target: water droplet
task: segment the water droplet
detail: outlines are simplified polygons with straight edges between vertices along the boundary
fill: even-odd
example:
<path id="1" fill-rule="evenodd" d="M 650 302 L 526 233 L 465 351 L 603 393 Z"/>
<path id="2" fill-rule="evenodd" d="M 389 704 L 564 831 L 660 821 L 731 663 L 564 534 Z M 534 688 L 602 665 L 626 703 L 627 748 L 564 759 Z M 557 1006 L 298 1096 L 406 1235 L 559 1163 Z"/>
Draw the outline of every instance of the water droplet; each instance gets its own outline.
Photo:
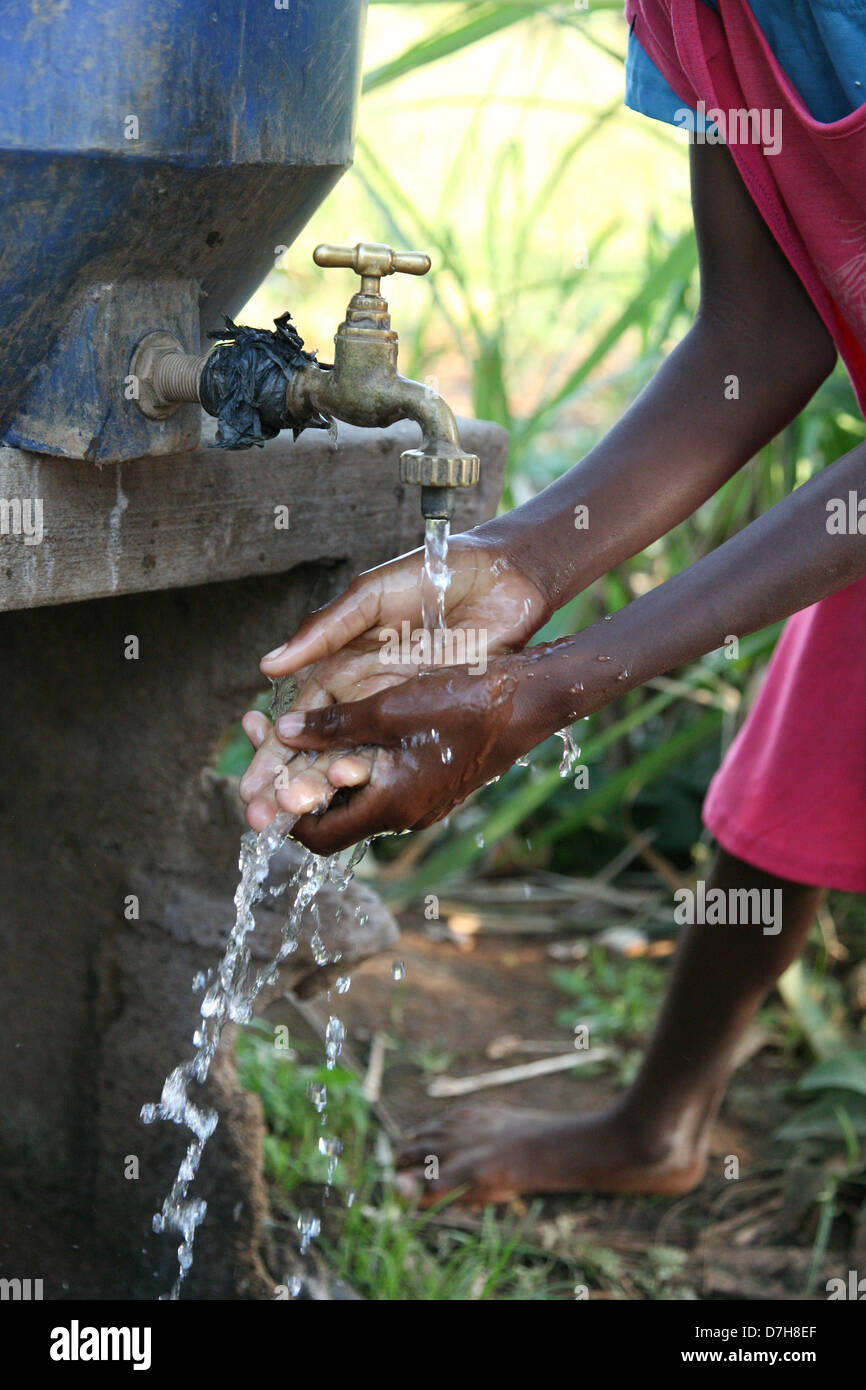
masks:
<path id="1" fill-rule="evenodd" d="M 200 1013 L 203 1018 L 207 1018 L 213 1016 L 219 1007 L 221 992 L 219 982 L 215 982 L 208 990 L 201 1002 L 200 1009 Z"/>
<path id="2" fill-rule="evenodd" d="M 560 777 L 565 778 L 569 776 L 573 765 L 580 758 L 580 749 L 577 745 L 570 726 L 558 731 L 558 736 L 563 742 L 563 754 L 559 768 Z"/>
<path id="3" fill-rule="evenodd" d="M 347 993 L 350 987 L 351 981 L 350 977 L 346 976 L 341 976 L 336 979 L 335 987 L 338 994 L 343 995 Z"/>
<path id="4" fill-rule="evenodd" d="M 324 1084 L 311 1081 L 307 1086 L 306 1093 L 308 1099 L 312 1102 L 318 1113 L 322 1113 L 326 1106 L 327 1102 L 327 1090 Z"/>
<path id="5" fill-rule="evenodd" d="M 475 843 L 478 848 L 484 848 L 485 844 L 485 840 L 483 834 L 479 833 L 475 837 Z"/>
<path id="6" fill-rule="evenodd" d="M 196 993 L 205 988 L 206 978 L 203 971 L 198 971 L 194 977 L 192 983 L 192 991 Z"/>
<path id="7" fill-rule="evenodd" d="M 318 928 L 315 929 L 310 944 L 314 960 L 317 965 L 322 966 L 329 964 L 331 960 L 329 953 L 323 942 Z"/>
<path id="8" fill-rule="evenodd" d="M 312 1240 L 319 1235 L 321 1228 L 321 1223 L 318 1217 L 309 1209 L 301 1212 L 297 1220 L 297 1227 L 301 1237 L 300 1254 L 305 1254 Z"/>
<path id="9" fill-rule="evenodd" d="M 339 1139 L 321 1135 L 318 1140 L 318 1147 L 319 1153 L 330 1158 L 339 1157 L 343 1151 L 343 1144 Z"/>
<path id="10" fill-rule="evenodd" d="M 402 981 L 405 977 L 406 971 L 404 962 L 401 960 L 395 960 L 391 966 L 391 972 L 392 976 L 395 981 Z"/>
<path id="11" fill-rule="evenodd" d="M 329 1070 L 333 1069 L 340 1055 L 345 1037 L 345 1026 L 338 1018 L 331 1016 L 327 1027 L 325 1040 L 326 1048 L 326 1065 Z"/>

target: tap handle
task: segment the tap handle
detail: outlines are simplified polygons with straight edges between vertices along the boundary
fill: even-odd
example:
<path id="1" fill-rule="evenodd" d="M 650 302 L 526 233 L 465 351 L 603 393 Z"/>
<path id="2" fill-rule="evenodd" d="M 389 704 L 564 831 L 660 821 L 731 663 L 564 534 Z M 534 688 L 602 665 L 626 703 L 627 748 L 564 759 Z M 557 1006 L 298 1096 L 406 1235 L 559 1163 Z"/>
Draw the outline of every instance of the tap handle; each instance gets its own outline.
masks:
<path id="1" fill-rule="evenodd" d="M 317 265 L 328 268 L 339 267 L 352 268 L 362 279 L 361 293 L 375 295 L 379 294 L 379 280 L 383 276 L 398 272 L 416 275 L 426 274 L 431 266 L 431 259 L 426 253 L 414 251 L 395 251 L 385 244 L 361 242 L 352 247 L 324 244 L 317 246 L 313 252 L 313 260 Z"/>

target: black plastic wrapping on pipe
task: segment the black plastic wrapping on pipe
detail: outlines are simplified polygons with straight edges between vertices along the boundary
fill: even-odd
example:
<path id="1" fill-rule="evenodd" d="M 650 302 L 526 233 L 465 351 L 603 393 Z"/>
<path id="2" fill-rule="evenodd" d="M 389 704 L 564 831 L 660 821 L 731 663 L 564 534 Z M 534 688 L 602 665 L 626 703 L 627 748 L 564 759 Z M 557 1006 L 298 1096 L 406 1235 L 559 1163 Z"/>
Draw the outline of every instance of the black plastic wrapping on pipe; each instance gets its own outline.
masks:
<path id="1" fill-rule="evenodd" d="M 315 410 L 301 419 L 287 411 L 286 386 L 296 371 L 316 362 L 314 355 L 303 350 L 303 342 L 287 312 L 274 320 L 274 331 L 236 325 L 228 316 L 224 316 L 225 330 L 211 332 L 208 336 L 221 342 L 208 358 L 200 383 L 200 399 L 204 408 L 219 420 L 214 448 L 241 449 L 262 445 L 286 428 L 292 428 L 295 439 L 307 427 L 331 429 L 333 423 Z"/>

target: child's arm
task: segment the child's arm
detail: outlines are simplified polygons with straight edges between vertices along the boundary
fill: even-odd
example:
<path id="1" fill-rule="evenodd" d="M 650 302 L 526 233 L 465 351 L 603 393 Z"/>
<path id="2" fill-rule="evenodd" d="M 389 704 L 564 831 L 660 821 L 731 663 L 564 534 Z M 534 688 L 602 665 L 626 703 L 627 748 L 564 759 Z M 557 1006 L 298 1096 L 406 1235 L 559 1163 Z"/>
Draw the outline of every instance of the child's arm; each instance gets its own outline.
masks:
<path id="1" fill-rule="evenodd" d="M 599 708 L 634 686 L 721 646 L 728 635 L 741 636 L 784 617 L 866 575 L 866 537 L 857 531 L 828 530 L 828 503 L 841 499 L 847 512 L 849 493 L 866 498 L 866 443 L 820 473 L 718 549 L 612 616 L 563 641 L 495 659 L 484 675 L 470 675 L 461 667 L 409 680 L 380 696 L 319 711 L 277 725 L 278 735 L 291 747 L 328 751 L 374 744 L 380 748 L 369 785 L 353 793 L 349 802 L 317 819 L 307 816 L 294 830 L 317 853 L 331 852 L 379 830 L 428 825 L 554 731 Z"/>

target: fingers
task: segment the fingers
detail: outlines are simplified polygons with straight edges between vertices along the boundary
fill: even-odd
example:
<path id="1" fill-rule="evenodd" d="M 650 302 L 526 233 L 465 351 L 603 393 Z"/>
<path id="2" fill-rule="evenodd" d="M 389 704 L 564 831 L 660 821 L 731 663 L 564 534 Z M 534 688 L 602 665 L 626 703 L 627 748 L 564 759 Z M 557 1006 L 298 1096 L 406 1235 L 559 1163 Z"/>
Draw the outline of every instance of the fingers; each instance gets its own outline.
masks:
<path id="1" fill-rule="evenodd" d="M 324 755 L 316 760 L 311 766 L 303 766 L 295 773 L 289 769 L 282 774 L 289 779 L 285 786 L 278 785 L 275 791 L 275 800 L 279 808 L 296 815 L 303 815 L 324 809 L 331 801 L 336 789 L 362 786 L 370 780 L 373 754 L 344 757 Z"/>
<path id="2" fill-rule="evenodd" d="M 327 775 L 330 782 L 335 788 L 350 787 L 356 787 L 367 784 L 370 777 L 373 754 L 358 753 L 349 755 L 341 755 L 335 758 L 328 768 Z"/>
<path id="3" fill-rule="evenodd" d="M 307 618 L 290 640 L 266 655 L 260 662 L 260 669 L 268 676 L 275 677 L 287 674 L 335 653 L 375 624 L 378 616 L 381 591 L 379 581 L 368 580 L 354 582 L 344 593 Z"/>
<path id="4" fill-rule="evenodd" d="M 381 789 L 368 785 L 354 792 L 347 802 L 326 811 L 324 815 L 304 815 L 293 828 L 292 835 L 309 849 L 320 855 L 330 855 L 349 847 L 361 840 L 391 828 L 387 801 Z"/>
<path id="5" fill-rule="evenodd" d="M 377 736 L 377 725 L 375 721 L 376 697 L 346 704 L 333 704 L 322 709 L 302 712 L 292 711 L 278 720 L 275 726 L 276 737 L 290 748 L 317 751 L 330 751 L 341 747 L 350 749 L 369 744 L 374 745 L 381 741 Z"/>
<path id="6" fill-rule="evenodd" d="M 258 750 L 264 742 L 272 728 L 270 721 L 264 713 L 252 709 L 244 715 L 241 721 L 242 727 L 254 749 Z"/>
<path id="7" fill-rule="evenodd" d="M 411 785 L 412 775 L 400 767 L 399 759 L 386 750 L 377 749 L 357 755 L 367 763 L 370 778 L 365 785 L 356 787 L 348 798 L 330 806 L 323 814 L 305 815 L 298 820 L 292 831 L 293 836 L 308 848 L 321 855 L 332 854 L 385 831 L 405 829 L 406 823 L 394 807 L 405 807 L 407 800 L 407 783 Z"/>
<path id="8" fill-rule="evenodd" d="M 266 828 L 276 816 L 277 810 L 272 798 L 259 797 L 249 802 L 246 807 L 245 816 L 247 823 L 252 829 L 258 832 Z"/>
<path id="9" fill-rule="evenodd" d="M 271 728 L 257 749 L 255 755 L 240 780 L 239 789 L 242 800 L 249 803 L 257 797 L 268 793 L 281 770 L 292 757 L 292 753 L 278 741 Z"/>
<path id="10" fill-rule="evenodd" d="M 325 774 L 316 764 L 290 777 L 286 786 L 278 786 L 275 792 L 275 800 L 280 809 L 299 816 L 325 808 L 336 791 Z"/>

